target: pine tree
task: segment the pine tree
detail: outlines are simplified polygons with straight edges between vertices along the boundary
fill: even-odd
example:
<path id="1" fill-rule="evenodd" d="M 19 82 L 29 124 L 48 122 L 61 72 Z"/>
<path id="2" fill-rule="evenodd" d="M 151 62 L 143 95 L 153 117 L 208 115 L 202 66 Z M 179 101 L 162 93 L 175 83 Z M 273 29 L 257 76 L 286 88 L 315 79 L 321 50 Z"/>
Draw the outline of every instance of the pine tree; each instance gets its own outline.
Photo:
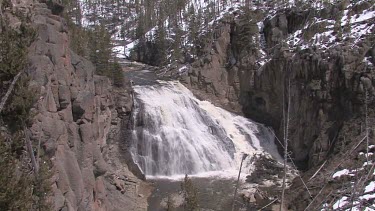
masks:
<path id="1" fill-rule="evenodd" d="M 111 51 L 112 53 L 111 46 L 111 38 L 104 25 L 105 24 L 101 24 L 97 26 L 90 32 L 90 43 L 89 47 L 90 51 L 89 56 L 90 56 L 90 60 L 95 64 L 96 68 L 96 73 L 100 75 L 104 75 L 109 76 L 111 67 L 109 62 L 111 58 Z"/>
<path id="2" fill-rule="evenodd" d="M 21 172 L 21 177 L 17 176 L 15 171 L 15 167 L 20 165 L 14 153 L 14 149 L 15 150 L 9 142 L 7 143 L 3 137 L 0 137 L 0 151 L 1 155 L 0 164 L 1 169 L 0 174 L 0 210 L 31 210 L 32 200 L 30 193 L 31 193 L 31 187 L 27 183 L 31 183 L 30 179 L 25 173 Z"/>
<path id="3" fill-rule="evenodd" d="M 347 20 L 344 27 L 344 33 L 350 33 L 351 31 L 351 19 L 352 13 L 351 15 L 351 10 L 348 10 L 346 18 Z"/>
<path id="4" fill-rule="evenodd" d="M 341 26 L 342 22 L 341 20 L 343 15 L 341 11 L 340 11 L 338 15 L 336 16 L 335 21 L 334 27 L 334 31 L 337 35 L 337 38 L 341 39 L 342 37 L 342 32 L 343 34 L 342 28 Z"/>
<path id="5" fill-rule="evenodd" d="M 197 53 L 196 47 L 198 46 L 199 27 L 200 23 L 200 17 L 196 15 L 195 10 L 193 5 L 191 5 L 189 9 L 189 13 L 188 32 L 188 43 L 190 46 L 192 50 L 191 54 L 192 52 L 193 57 L 195 57 Z"/>
<path id="6" fill-rule="evenodd" d="M 173 45 L 173 59 L 176 60 L 180 59 L 182 55 L 181 49 L 182 41 L 182 37 L 183 31 L 178 23 L 176 23 L 174 27 L 174 31 L 175 35 Z"/>
<path id="7" fill-rule="evenodd" d="M 156 57 L 156 64 L 160 65 L 164 65 L 167 60 L 167 56 L 168 52 L 167 53 L 168 46 L 166 38 L 167 36 L 166 29 L 164 24 L 165 16 L 162 6 L 160 6 L 159 9 L 159 13 L 158 20 L 157 29 L 155 33 L 155 37 Z"/>
<path id="8" fill-rule="evenodd" d="M 183 16 L 183 12 L 185 8 L 186 2 L 186 0 L 177 0 L 176 4 L 177 14 L 176 16 L 179 22 L 182 23 Z"/>
<path id="9" fill-rule="evenodd" d="M 122 87 L 124 84 L 124 78 L 121 66 L 117 61 L 116 59 L 115 59 L 112 65 L 112 80 L 114 85 L 118 87 Z"/>
<path id="10" fill-rule="evenodd" d="M 145 17 L 142 10 L 140 10 L 138 24 L 136 30 L 136 37 L 138 40 L 137 58 L 139 59 L 142 58 L 142 52 L 144 52 L 145 44 L 145 31 L 146 33 L 145 26 Z"/>
<path id="11" fill-rule="evenodd" d="M 27 26 L 23 22 L 20 26 L 20 30 L 15 30 L 9 27 L 9 20 L 1 18 L 0 21 L 0 57 L 0 77 L 1 81 L 7 81 L 11 79 L 21 71 L 25 66 L 27 62 L 26 58 L 27 54 L 27 48 L 35 38 L 36 34 L 35 30 Z"/>
<path id="12" fill-rule="evenodd" d="M 154 12 L 155 4 L 154 0 L 145 0 L 145 14 L 144 23 L 147 29 L 148 28 L 152 28 L 152 27 L 154 24 L 155 15 Z"/>
<path id="13" fill-rule="evenodd" d="M 66 19 L 69 33 L 70 43 L 70 47 L 73 51 L 79 55 L 87 58 L 88 56 L 88 41 L 89 39 L 87 31 L 82 27 L 82 14 L 81 5 L 79 1 L 77 0 L 63 0 L 62 3 L 63 4 L 65 8 L 63 16 Z"/>

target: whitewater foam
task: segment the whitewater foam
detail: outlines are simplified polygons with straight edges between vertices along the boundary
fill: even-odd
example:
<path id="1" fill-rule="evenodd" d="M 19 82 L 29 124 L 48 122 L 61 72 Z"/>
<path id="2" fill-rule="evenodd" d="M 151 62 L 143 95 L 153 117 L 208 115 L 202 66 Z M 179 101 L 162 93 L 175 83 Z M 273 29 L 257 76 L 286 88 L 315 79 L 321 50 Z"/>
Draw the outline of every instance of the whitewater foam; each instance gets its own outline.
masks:
<path id="1" fill-rule="evenodd" d="M 159 81 L 158 84 L 145 86 L 134 86 L 135 98 L 135 105 L 133 113 L 132 154 L 135 161 L 148 178 L 158 178 L 181 179 L 187 174 L 197 177 L 232 177 L 237 175 L 243 153 L 250 154 L 243 162 L 243 175 L 249 174 L 254 169 L 252 158 L 257 155 L 262 155 L 271 157 L 267 150 L 274 151 L 276 147 L 273 142 L 273 136 L 264 132 L 264 126 L 215 106 L 209 102 L 199 100 L 185 87 L 177 81 Z"/>

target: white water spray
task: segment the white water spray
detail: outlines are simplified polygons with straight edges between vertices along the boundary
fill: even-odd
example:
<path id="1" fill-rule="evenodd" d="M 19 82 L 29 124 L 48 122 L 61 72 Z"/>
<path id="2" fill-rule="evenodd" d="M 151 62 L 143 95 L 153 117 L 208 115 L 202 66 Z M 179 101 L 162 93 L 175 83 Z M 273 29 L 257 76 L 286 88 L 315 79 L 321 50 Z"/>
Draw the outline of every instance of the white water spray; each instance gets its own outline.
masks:
<path id="1" fill-rule="evenodd" d="M 134 86 L 135 98 L 135 105 L 133 113 L 132 148 L 132 154 L 135 161 L 147 177 L 153 176 L 160 177 L 165 176 L 172 177 L 190 174 L 210 175 L 220 173 L 235 175 L 238 170 L 243 152 L 250 155 L 244 163 L 244 173 L 248 173 L 252 170 L 251 157 L 261 154 L 269 156 L 268 152 L 274 155 L 278 156 L 276 148 L 273 141 L 273 137 L 265 127 L 240 116 L 233 114 L 206 101 L 199 101 L 188 89 L 178 82 L 160 82 L 156 85 Z"/>

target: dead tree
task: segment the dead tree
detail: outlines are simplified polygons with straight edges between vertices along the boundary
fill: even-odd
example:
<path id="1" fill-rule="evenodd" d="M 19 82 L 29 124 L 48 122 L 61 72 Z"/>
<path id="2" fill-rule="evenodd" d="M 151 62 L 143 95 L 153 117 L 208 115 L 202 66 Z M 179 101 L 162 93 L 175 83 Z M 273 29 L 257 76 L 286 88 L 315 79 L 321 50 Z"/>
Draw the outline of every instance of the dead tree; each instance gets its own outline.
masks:
<path id="1" fill-rule="evenodd" d="M 286 184 L 287 168 L 288 148 L 288 133 L 289 125 L 290 105 L 291 98 L 290 93 L 290 78 L 288 78 L 288 92 L 287 101 L 288 99 L 287 106 L 287 110 L 285 114 L 284 96 L 285 98 L 285 90 L 284 88 L 283 99 L 283 106 L 284 126 L 284 173 L 282 187 L 282 193 L 281 200 L 280 211 L 282 211 L 283 207 L 284 207 L 285 195 Z"/>
<path id="2" fill-rule="evenodd" d="M 24 126 L 25 143 L 27 150 L 29 154 L 34 171 L 35 176 L 37 175 L 39 170 L 39 166 L 36 160 L 33 149 L 32 144 L 30 138 L 28 129 L 25 127 Z"/>
<path id="3" fill-rule="evenodd" d="M 7 100 L 12 92 L 14 88 L 16 83 L 20 77 L 23 72 L 24 71 L 20 71 L 14 78 L 5 95 L 2 99 L 0 105 L 0 113 L 1 113 L 4 107 Z"/>

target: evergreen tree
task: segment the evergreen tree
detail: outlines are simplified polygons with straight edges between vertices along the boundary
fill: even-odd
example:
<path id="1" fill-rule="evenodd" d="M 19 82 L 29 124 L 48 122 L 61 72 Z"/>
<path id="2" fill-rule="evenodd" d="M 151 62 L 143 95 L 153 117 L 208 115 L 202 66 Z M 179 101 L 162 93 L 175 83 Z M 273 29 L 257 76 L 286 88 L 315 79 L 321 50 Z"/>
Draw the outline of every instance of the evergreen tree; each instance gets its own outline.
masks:
<path id="1" fill-rule="evenodd" d="M 188 43 L 192 49 L 192 52 L 191 52 L 194 58 L 196 55 L 196 51 L 195 47 L 196 47 L 198 42 L 199 28 L 199 22 L 195 12 L 195 9 L 193 5 L 191 5 L 189 9 L 189 14 L 188 31 Z"/>
<path id="2" fill-rule="evenodd" d="M 67 22 L 70 40 L 70 46 L 73 51 L 79 55 L 88 58 L 88 41 L 89 39 L 87 31 L 82 27 L 82 14 L 81 5 L 79 1 L 77 0 L 63 0 L 62 3 L 63 4 L 65 8 L 64 13 L 63 15 Z"/>
<path id="3" fill-rule="evenodd" d="M 167 60 L 167 56 L 168 52 L 167 51 L 168 47 L 167 38 L 166 40 L 167 35 L 165 26 L 164 22 L 165 18 L 165 15 L 163 10 L 161 6 L 159 8 L 159 13 L 158 20 L 157 29 L 155 33 L 155 38 L 156 58 L 156 64 L 160 65 L 164 65 Z"/>
<path id="4" fill-rule="evenodd" d="M 143 11 L 140 11 L 139 16 L 138 24 L 136 30 L 136 38 L 137 38 L 139 42 L 138 41 L 137 57 L 138 59 L 142 58 L 142 52 L 144 51 L 145 45 L 145 32 L 146 34 L 145 26 L 144 21 L 145 23 L 145 18 L 143 14 Z"/>
<path id="5" fill-rule="evenodd" d="M 90 53 L 90 60 L 95 64 L 96 68 L 97 68 L 96 73 L 100 75 L 106 75 L 106 76 L 110 75 L 110 71 L 111 67 L 109 62 L 111 58 L 111 51 L 112 53 L 111 46 L 111 37 L 109 33 L 107 31 L 104 25 L 105 24 L 101 24 L 97 26 L 90 32 L 90 43 L 89 47 Z"/>
<path id="6" fill-rule="evenodd" d="M 351 31 L 351 16 L 352 16 L 351 14 L 351 10 L 349 9 L 347 13 L 346 20 L 347 18 L 344 28 L 344 32 L 346 33 L 350 33 Z"/>
<path id="7" fill-rule="evenodd" d="M 25 172 L 19 172 L 20 174 L 18 176 L 14 168 L 20 165 L 17 155 L 15 155 L 15 149 L 10 142 L 6 142 L 5 137 L 0 136 L 0 154 L 1 152 L 0 165 L 1 169 L 0 174 L 0 210 L 31 210 L 32 203 L 31 186 L 31 177 L 27 176 Z"/>
<path id="8" fill-rule="evenodd" d="M 10 82 L 20 71 L 24 71 L 27 65 L 27 54 L 29 45 L 35 40 L 36 34 L 35 30 L 23 22 L 22 22 L 19 30 L 12 29 L 9 25 L 9 20 L 0 17 L 0 24 L 1 28 L 0 39 L 0 77 L 1 81 L 0 86 L 1 91 L 8 89 Z M 29 111 L 33 103 L 33 99 L 32 90 L 28 90 L 28 78 L 25 76 L 21 76 L 19 80 L 18 80 L 2 114 L 2 119 L 10 126 L 12 131 L 18 130 L 21 126 L 22 121 L 25 121 L 29 114 Z M 3 95 L 6 93 L 0 93 Z"/>
<path id="9" fill-rule="evenodd" d="M 342 21 L 341 20 L 343 15 L 341 11 L 340 11 L 338 15 L 337 15 L 335 19 L 334 30 L 335 34 L 336 32 L 337 38 L 341 39 L 342 37 L 343 32 L 342 29 L 341 25 Z"/>
<path id="10" fill-rule="evenodd" d="M 176 4 L 177 14 L 176 16 L 179 22 L 181 23 L 183 19 L 183 12 L 185 8 L 186 2 L 186 0 L 177 0 Z"/>
<path id="11" fill-rule="evenodd" d="M 27 48 L 35 38 L 36 35 L 35 30 L 25 25 L 25 23 L 21 23 L 20 30 L 15 30 L 9 27 L 9 20 L 4 18 L 0 18 L 0 77 L 1 81 L 7 81 L 11 79 L 21 71 L 25 66 L 27 62 L 26 58 L 27 54 Z"/>
<path id="12" fill-rule="evenodd" d="M 173 55 L 172 55 L 174 60 L 179 60 L 177 59 L 181 58 L 182 54 L 181 49 L 182 41 L 181 37 L 182 38 L 183 31 L 178 23 L 177 22 L 174 26 L 174 30 L 173 30 L 175 35 L 173 43 Z"/>
<path id="13" fill-rule="evenodd" d="M 113 84 L 118 87 L 122 87 L 124 84 L 124 78 L 122 68 L 120 64 L 116 61 L 116 58 L 112 64 L 112 76 Z"/>
<path id="14" fill-rule="evenodd" d="M 145 14 L 144 23 L 147 29 L 148 28 L 152 28 L 153 25 L 155 25 L 155 10 L 154 12 L 155 6 L 155 1 L 153 0 L 145 0 Z"/>

